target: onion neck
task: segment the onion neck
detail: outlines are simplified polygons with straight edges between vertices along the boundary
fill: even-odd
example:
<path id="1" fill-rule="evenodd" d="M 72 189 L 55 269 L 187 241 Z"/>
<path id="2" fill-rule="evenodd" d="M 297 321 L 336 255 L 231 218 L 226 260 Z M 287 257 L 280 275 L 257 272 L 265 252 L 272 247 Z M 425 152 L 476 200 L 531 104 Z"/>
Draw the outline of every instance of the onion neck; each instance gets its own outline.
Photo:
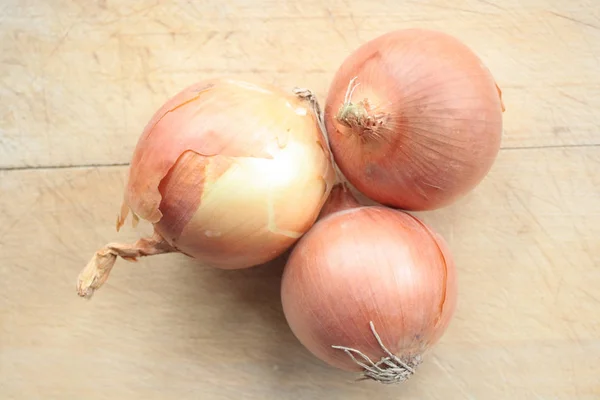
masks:
<path id="1" fill-rule="evenodd" d="M 331 191 L 327 200 L 320 212 L 319 219 L 321 219 L 336 212 L 359 207 L 362 205 L 356 198 L 347 186 L 346 182 L 342 181 L 335 184 Z"/>
<path id="2" fill-rule="evenodd" d="M 352 132 L 358 134 L 362 141 L 366 141 L 383 137 L 383 133 L 386 129 L 385 125 L 388 118 L 389 114 L 381 112 L 373 112 L 373 109 L 368 99 L 363 100 L 355 103 L 349 101 L 342 104 L 339 109 L 336 118 L 343 126 L 351 129 Z"/>

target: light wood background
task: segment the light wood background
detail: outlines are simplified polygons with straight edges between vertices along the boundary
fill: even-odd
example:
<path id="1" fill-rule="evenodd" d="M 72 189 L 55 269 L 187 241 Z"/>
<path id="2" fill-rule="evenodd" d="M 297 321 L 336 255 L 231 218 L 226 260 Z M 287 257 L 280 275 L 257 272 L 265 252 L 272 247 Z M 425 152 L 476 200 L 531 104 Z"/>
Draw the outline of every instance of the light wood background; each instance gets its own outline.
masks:
<path id="1" fill-rule="evenodd" d="M 600 391 L 600 10 L 597 0 L 425 0 L 421 1 L 307 0 L 99 1 L 33 0 L 1 0 L 0 13 L 0 399 L 367 399 L 599 399 Z M 412 380 L 398 387 L 353 382 L 354 376 L 327 367 L 301 347 L 285 324 L 279 300 L 281 262 L 249 270 L 227 272 L 208 269 L 180 255 L 157 256 L 132 264 L 119 260 L 107 285 L 89 302 L 75 295 L 75 277 L 97 248 L 112 240 L 131 241 L 148 230 L 144 225 L 118 234 L 113 230 L 129 158 L 144 124 L 165 99 L 195 80 L 227 74 L 262 79 L 285 87 L 310 86 L 323 101 L 331 77 L 345 55 L 361 43 L 389 30 L 410 27 L 437 28 L 457 36 L 477 51 L 496 76 L 507 108 L 503 148 L 491 173 L 474 192 L 453 206 L 421 215 L 449 241 L 459 267 L 459 309 L 447 333 Z"/>

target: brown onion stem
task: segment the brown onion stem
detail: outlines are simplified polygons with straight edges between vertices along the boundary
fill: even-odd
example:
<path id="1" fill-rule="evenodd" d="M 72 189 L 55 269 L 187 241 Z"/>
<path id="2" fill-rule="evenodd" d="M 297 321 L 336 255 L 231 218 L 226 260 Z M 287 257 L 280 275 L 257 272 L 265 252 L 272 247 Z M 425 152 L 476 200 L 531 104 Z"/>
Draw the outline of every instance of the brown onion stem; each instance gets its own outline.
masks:
<path id="1" fill-rule="evenodd" d="M 352 97 L 356 87 L 361 83 L 356 83 L 357 77 L 355 77 L 349 81 L 344 100 L 335 118 L 341 123 L 354 130 L 358 130 L 359 135 L 363 141 L 370 137 L 381 137 L 378 131 L 378 127 L 383 127 L 386 119 L 386 115 L 382 113 L 372 113 L 372 107 L 368 99 L 365 99 L 356 103 L 352 103 Z"/>
<path id="2" fill-rule="evenodd" d="M 329 138 L 324 119 L 322 110 L 318 102 L 318 100 L 311 90 L 305 88 L 301 88 L 297 87 L 293 89 L 294 94 L 303 99 L 307 101 L 311 104 L 313 111 L 317 119 L 318 124 L 322 134 L 326 141 L 326 144 L 330 155 L 330 159 L 335 172 L 335 177 L 334 184 L 344 181 L 334 159 L 329 142 Z"/>
<path id="3" fill-rule="evenodd" d="M 347 347 L 334 345 L 332 348 L 342 350 L 358 365 L 364 370 L 362 376 L 359 380 L 364 380 L 368 379 L 387 384 L 401 383 L 409 379 L 415 372 L 416 367 L 420 364 L 422 360 L 420 355 L 413 356 L 408 361 L 404 361 L 389 351 L 382 341 L 374 326 L 373 322 L 370 320 L 370 328 L 378 343 L 381 348 L 387 355 L 387 357 L 382 357 L 378 362 L 374 362 L 366 355 L 359 350 Z M 364 362 L 357 359 L 355 354 L 362 358 Z"/>
<path id="4" fill-rule="evenodd" d="M 324 122 L 323 114 L 320 106 L 316 97 L 312 92 L 312 91 L 306 88 L 301 88 L 297 87 L 293 89 L 294 94 L 310 103 L 316 116 L 319 126 L 324 137 L 328 141 L 327 131 Z"/>
<path id="5" fill-rule="evenodd" d="M 150 238 L 143 238 L 132 244 L 111 243 L 107 245 L 102 249 L 97 251 L 89 262 L 79 275 L 77 283 L 77 292 L 80 297 L 91 298 L 95 291 L 101 287 L 106 281 L 116 261 L 118 256 L 128 261 L 137 261 L 137 257 L 156 255 L 166 253 L 177 252 L 177 250 L 170 246 L 157 232 Z"/>

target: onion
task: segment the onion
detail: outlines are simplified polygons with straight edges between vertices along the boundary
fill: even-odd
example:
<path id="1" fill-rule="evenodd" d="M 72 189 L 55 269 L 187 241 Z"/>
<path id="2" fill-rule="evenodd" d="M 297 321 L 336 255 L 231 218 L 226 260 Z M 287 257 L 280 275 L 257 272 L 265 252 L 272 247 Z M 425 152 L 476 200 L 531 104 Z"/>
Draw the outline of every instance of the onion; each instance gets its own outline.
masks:
<path id="1" fill-rule="evenodd" d="M 340 170 L 355 187 L 377 203 L 407 210 L 429 210 L 449 205 L 476 187 L 489 171 L 498 153 L 501 141 L 503 104 L 500 90 L 490 72 L 473 51 L 455 38 L 443 33 L 419 29 L 406 29 L 387 33 L 364 44 L 346 58 L 335 75 L 329 90 L 325 108 L 325 120 L 332 152 Z"/>
<path id="2" fill-rule="evenodd" d="M 245 268 L 270 261 L 289 249 L 314 223 L 333 186 L 335 175 L 317 104 L 310 92 L 300 90 L 295 94 L 285 93 L 274 87 L 230 79 L 216 79 L 197 83 L 186 88 L 166 102 L 154 115 L 141 135 L 133 155 L 122 210 L 117 222 L 117 230 L 122 226 L 131 209 L 134 222 L 140 218 L 154 224 L 154 237 L 142 239 L 133 245 L 111 244 L 98 251 L 79 277 L 77 288 L 79 295 L 88 297 L 105 281 L 118 255 L 131 261 L 141 256 L 172 252 L 181 252 L 212 266 L 227 269 Z"/>
<path id="3" fill-rule="evenodd" d="M 293 249 L 284 269 L 281 292 L 284 313 L 292 332 L 310 352 L 333 367 L 349 371 L 362 371 L 363 377 L 385 383 L 403 382 L 412 375 L 428 349 L 438 341 L 447 329 L 455 310 L 457 299 L 456 271 L 450 252 L 443 238 L 418 219 L 405 212 L 381 206 L 359 206 L 332 213 L 318 221 L 308 233 L 303 236 Z"/>

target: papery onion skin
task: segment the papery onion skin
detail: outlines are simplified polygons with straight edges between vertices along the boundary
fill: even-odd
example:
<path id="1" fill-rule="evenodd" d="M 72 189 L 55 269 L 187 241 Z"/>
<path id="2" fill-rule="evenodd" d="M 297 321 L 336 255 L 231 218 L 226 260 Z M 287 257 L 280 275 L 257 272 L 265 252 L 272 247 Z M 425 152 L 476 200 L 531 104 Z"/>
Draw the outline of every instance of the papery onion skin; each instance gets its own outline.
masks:
<path id="1" fill-rule="evenodd" d="M 117 221 L 117 231 L 121 228 L 129 213 L 133 210 L 133 225 L 141 218 L 153 224 L 154 234 L 131 244 L 110 243 L 96 252 L 77 278 L 76 289 L 79 296 L 89 298 L 105 283 L 118 257 L 131 261 L 147 256 L 177 252 L 186 254 L 209 266 L 226 269 L 246 268 L 265 263 L 286 252 L 314 223 L 336 180 L 336 174 L 322 124 L 322 115 L 314 95 L 308 89 L 296 89 L 287 93 L 273 86 L 228 78 L 219 78 L 193 84 L 172 97 L 155 113 L 140 137 L 133 155 L 123 203 Z"/>
<path id="2" fill-rule="evenodd" d="M 166 102 L 155 114 L 140 137 L 132 159 L 123 208 L 118 223 L 119 228 L 130 210 L 137 216 L 154 224 L 155 230 L 177 250 L 219 268 L 245 268 L 269 261 L 285 251 L 312 226 L 333 185 L 335 176 L 326 142 L 308 102 L 269 85 L 223 78 L 199 82 L 185 89 Z"/>
<path id="3" fill-rule="evenodd" d="M 500 91 L 490 71 L 473 51 L 457 39 L 444 33 L 422 29 L 408 29 L 390 32 L 363 44 L 345 59 L 334 76 L 328 94 L 325 107 L 325 120 L 332 151 L 339 168 L 351 183 L 364 194 L 378 203 L 407 210 L 430 210 L 449 205 L 475 188 L 487 174 L 494 163 L 501 144 L 503 104 Z M 344 105 L 349 86 L 353 90 L 350 105 Z"/>
<path id="4" fill-rule="evenodd" d="M 343 346 L 359 350 L 375 362 L 386 356 L 371 332 L 368 324 L 372 321 L 386 347 L 406 363 L 418 358 L 438 341 L 446 330 L 455 312 L 457 297 L 456 271 L 452 256 L 444 239 L 418 219 L 404 212 L 380 206 L 363 206 L 333 213 L 317 222 L 309 232 L 295 245 L 285 266 L 281 290 L 283 309 L 291 330 L 303 345 L 318 358 L 335 367 L 349 371 L 362 370 L 348 355 L 332 346 Z"/>

